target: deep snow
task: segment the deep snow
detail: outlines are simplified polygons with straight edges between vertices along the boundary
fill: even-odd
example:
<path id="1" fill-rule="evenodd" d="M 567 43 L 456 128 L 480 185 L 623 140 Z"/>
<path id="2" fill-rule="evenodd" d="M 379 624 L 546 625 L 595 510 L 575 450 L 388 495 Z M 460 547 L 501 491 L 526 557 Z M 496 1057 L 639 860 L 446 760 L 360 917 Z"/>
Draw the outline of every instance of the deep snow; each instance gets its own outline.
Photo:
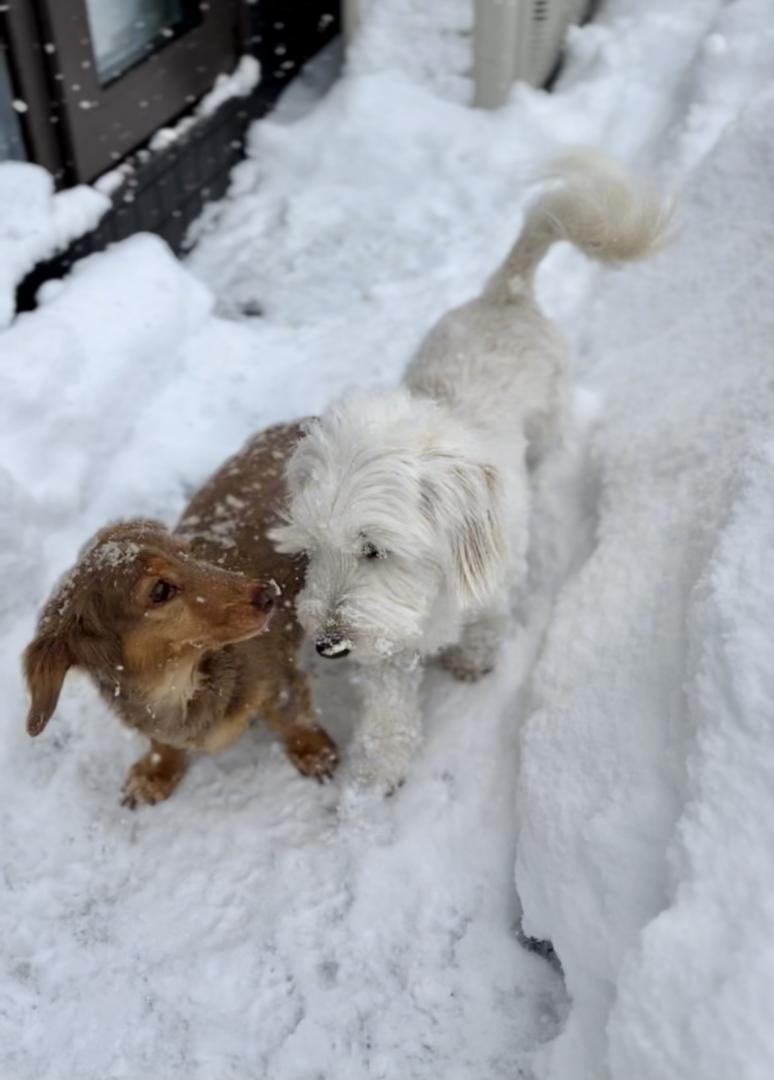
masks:
<path id="1" fill-rule="evenodd" d="M 774 1051 L 766 1010 L 774 978 L 771 772 L 774 761 L 769 565 L 774 545 L 771 342 L 774 210 L 774 37 L 771 0 L 609 1 L 595 23 L 572 33 L 570 62 L 553 95 L 518 87 L 498 114 L 473 113 L 464 103 L 465 3 L 450 1 L 434 24 L 422 4 L 393 0 L 368 8 L 349 74 L 303 116 L 303 101 L 252 128 L 250 159 L 236 169 L 230 198 L 204 216 L 187 270 L 155 238 L 137 237 L 83 263 L 2 333 L 0 416 L 0 661 L 6 704 L 0 759 L 0 1075 L 4 1080 L 264 1077 L 268 1080 L 547 1077 L 557 1080 L 734 1080 L 772 1076 Z M 512 241 L 535 165 L 565 141 L 601 145 L 680 192 L 677 240 L 651 264 L 607 273 L 560 249 L 546 260 L 539 290 L 573 342 L 576 391 L 564 441 L 538 476 L 530 589 L 514 601 L 514 622 L 498 673 L 471 688 L 431 670 L 425 684 L 428 737 L 409 782 L 392 800 L 342 801 L 340 783 L 320 788 L 297 776 L 268 736 L 257 730 L 221 757 L 199 760 L 170 803 L 132 814 L 117 805 L 122 774 L 140 747 L 75 675 L 47 732 L 33 743 L 26 735 L 18 658 L 41 600 L 87 534 L 113 516 L 146 513 L 172 521 L 192 488 L 250 432 L 271 421 L 314 412 L 345 385 L 392 383 L 433 318 L 474 291 Z M 315 678 L 321 713 L 345 745 L 352 717 L 347 680 L 323 664 Z M 517 943 L 520 895 L 527 932 L 554 940 L 567 979 Z M 31 167 L 1 166 L 0 183 L 22 190 L 7 170 L 22 168 L 43 193 L 47 178 Z M 3 265 L 8 285 L 23 272 L 27 257 Z"/>
<path id="2" fill-rule="evenodd" d="M 774 87 L 741 116 L 683 191 L 680 239 L 668 253 L 600 288 L 586 325 L 585 349 L 591 360 L 584 385 L 599 392 L 599 421 L 590 439 L 587 484 L 596 491 L 593 551 L 561 585 L 540 662 L 534 670 L 518 785 L 519 851 L 516 876 L 530 933 L 550 936 L 562 960 L 574 1006 L 568 1027 L 550 1053 L 553 1077 L 593 1076 L 607 1056 L 612 1076 L 646 1080 L 769 1076 L 774 1062 L 774 1039 L 768 1005 L 774 970 L 770 885 L 774 878 L 774 816 L 770 783 L 774 762 L 774 678 L 771 673 L 771 589 L 767 569 L 774 554 L 774 513 L 771 506 L 774 397 L 772 350 L 774 121 Z"/>

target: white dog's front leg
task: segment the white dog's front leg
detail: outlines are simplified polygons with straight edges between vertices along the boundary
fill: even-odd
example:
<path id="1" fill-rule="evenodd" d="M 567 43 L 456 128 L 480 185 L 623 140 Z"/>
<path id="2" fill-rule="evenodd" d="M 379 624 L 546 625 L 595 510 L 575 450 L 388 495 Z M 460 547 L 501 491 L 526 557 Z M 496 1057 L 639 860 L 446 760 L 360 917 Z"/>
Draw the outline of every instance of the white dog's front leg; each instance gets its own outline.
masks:
<path id="1" fill-rule="evenodd" d="M 394 791 L 405 779 L 422 736 L 418 694 L 422 668 L 418 657 L 413 656 L 363 668 L 361 678 L 363 716 L 354 736 L 352 750 L 352 772 L 357 782 L 383 788 L 388 792 Z"/>
<path id="2" fill-rule="evenodd" d="M 460 642 L 444 650 L 440 657 L 440 664 L 457 679 L 468 682 L 475 682 L 493 670 L 495 666 L 507 618 L 504 605 L 485 610 L 479 614 L 464 627 Z"/>

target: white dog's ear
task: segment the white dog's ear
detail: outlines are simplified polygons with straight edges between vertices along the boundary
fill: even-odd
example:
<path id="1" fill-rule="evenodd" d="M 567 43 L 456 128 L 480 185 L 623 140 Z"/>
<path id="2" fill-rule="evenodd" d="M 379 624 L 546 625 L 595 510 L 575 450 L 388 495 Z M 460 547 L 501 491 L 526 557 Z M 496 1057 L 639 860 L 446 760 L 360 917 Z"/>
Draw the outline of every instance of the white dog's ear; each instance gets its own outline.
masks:
<path id="1" fill-rule="evenodd" d="M 507 544 L 502 517 L 500 483 L 497 471 L 491 466 L 469 461 L 447 453 L 435 453 L 430 456 L 428 473 L 422 478 L 422 511 L 440 536 L 451 565 L 454 585 L 461 602 L 467 606 L 486 602 L 498 584 L 507 555 Z"/>

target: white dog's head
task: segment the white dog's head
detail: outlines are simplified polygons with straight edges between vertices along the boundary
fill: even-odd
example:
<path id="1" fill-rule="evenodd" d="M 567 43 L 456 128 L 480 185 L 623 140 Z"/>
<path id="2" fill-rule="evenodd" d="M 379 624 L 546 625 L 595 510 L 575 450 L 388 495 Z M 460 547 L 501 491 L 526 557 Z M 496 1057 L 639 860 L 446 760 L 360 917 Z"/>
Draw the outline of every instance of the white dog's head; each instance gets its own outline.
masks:
<path id="1" fill-rule="evenodd" d="M 322 655 L 334 658 L 351 652 L 364 662 L 408 648 L 422 651 L 427 639 L 438 635 L 438 620 L 456 621 L 460 613 L 487 600 L 501 581 L 506 547 L 497 472 L 486 462 L 471 436 L 439 406 L 401 390 L 388 392 L 352 391 L 313 422 L 288 464 L 289 504 L 285 523 L 271 533 L 279 551 L 306 554 L 309 560 L 306 583 L 298 601 L 299 619 Z"/>

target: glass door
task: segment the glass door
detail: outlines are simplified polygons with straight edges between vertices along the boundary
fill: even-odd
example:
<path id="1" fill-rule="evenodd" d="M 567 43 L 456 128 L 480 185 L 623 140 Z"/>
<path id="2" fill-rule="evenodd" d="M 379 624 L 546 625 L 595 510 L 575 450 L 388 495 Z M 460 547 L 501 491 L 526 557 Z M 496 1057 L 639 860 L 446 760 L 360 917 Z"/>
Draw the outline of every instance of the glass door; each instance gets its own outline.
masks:
<path id="1" fill-rule="evenodd" d="M 47 44 L 42 59 L 48 69 L 48 82 L 54 89 L 63 123 L 59 129 L 70 145 L 64 161 L 69 179 L 90 182 L 142 145 L 160 127 L 173 121 L 209 90 L 218 74 L 232 71 L 243 44 L 243 0 L 35 0 L 45 31 Z M 28 10 L 31 0 L 10 9 L 13 13 Z"/>
<path id="2" fill-rule="evenodd" d="M 118 77 L 137 63 L 166 45 L 198 21 L 199 9 L 197 4 L 188 4 L 181 0 L 85 0 L 98 76 L 103 86 Z"/>

